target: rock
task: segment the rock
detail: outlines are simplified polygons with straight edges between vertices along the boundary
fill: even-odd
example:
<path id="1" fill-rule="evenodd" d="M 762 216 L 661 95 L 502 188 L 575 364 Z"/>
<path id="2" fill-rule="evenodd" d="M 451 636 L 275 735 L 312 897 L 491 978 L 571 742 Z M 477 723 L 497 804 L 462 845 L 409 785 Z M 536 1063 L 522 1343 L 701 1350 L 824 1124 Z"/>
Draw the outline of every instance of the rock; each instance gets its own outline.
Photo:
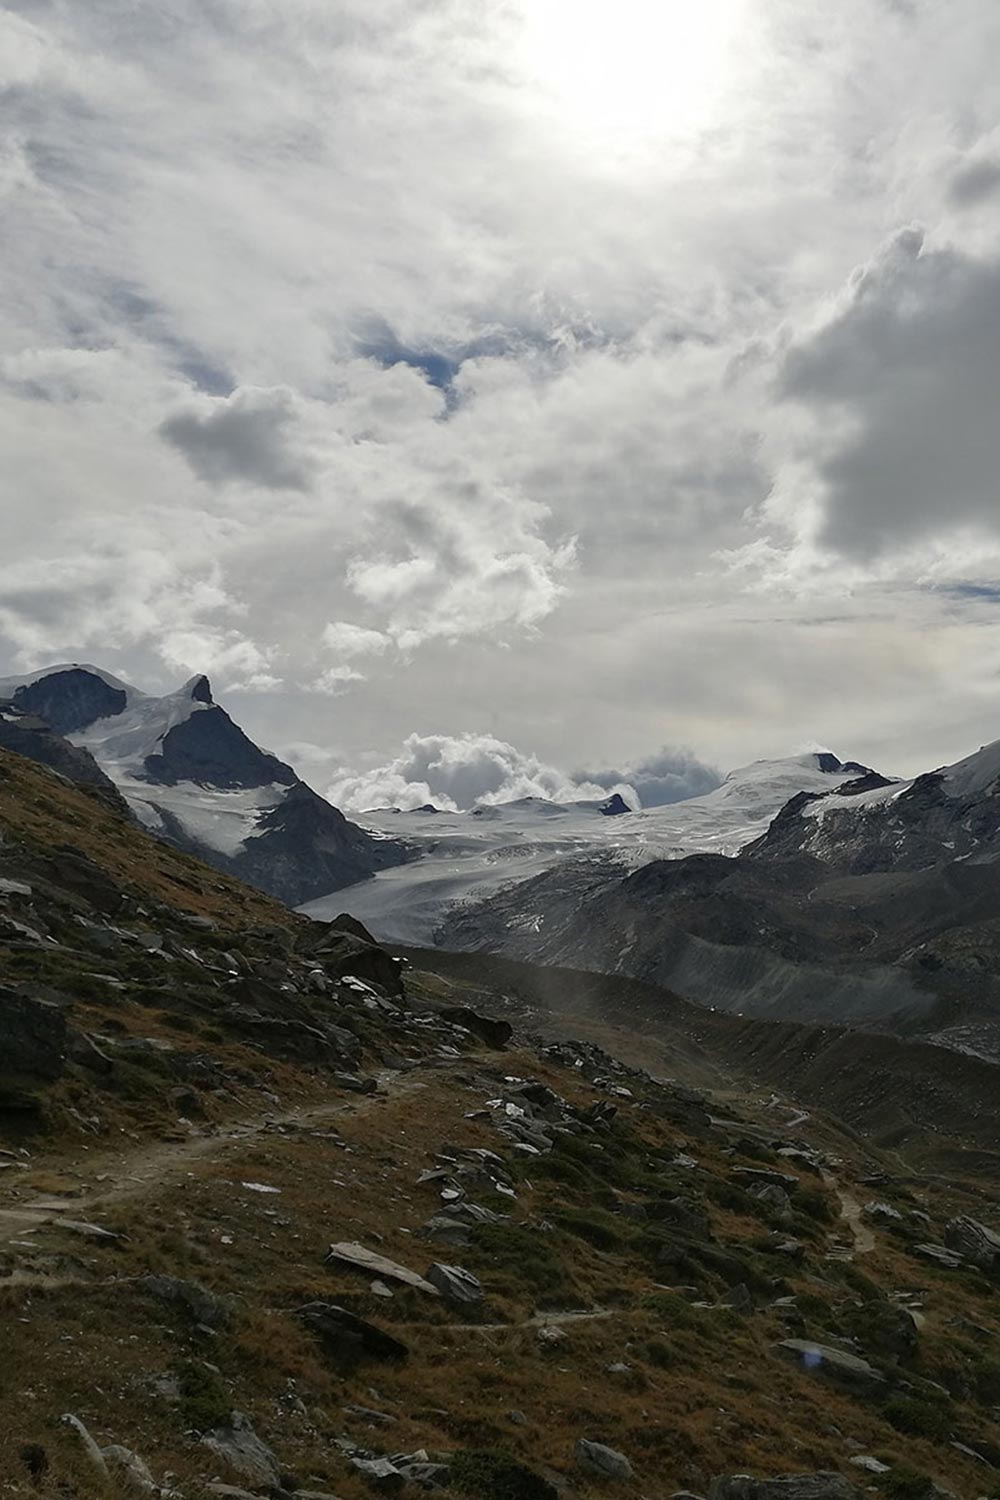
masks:
<path id="1" fill-rule="evenodd" d="M 110 1445 L 101 1450 L 109 1472 L 125 1492 L 132 1495 L 143 1496 L 158 1496 L 160 1491 L 148 1467 L 143 1460 L 130 1450 L 120 1445 Z"/>
<path id="2" fill-rule="evenodd" d="M 447 1486 L 450 1478 L 450 1465 L 440 1462 L 431 1462 L 425 1454 L 421 1457 L 414 1456 L 410 1459 L 397 1457 L 392 1461 L 407 1482 L 425 1489 L 435 1489 Z"/>
<path id="3" fill-rule="evenodd" d="M 786 1193 L 794 1192 L 800 1185 L 799 1179 L 794 1175 L 764 1168 L 737 1167 L 733 1169 L 730 1175 L 739 1184 L 748 1189 L 754 1185 L 779 1187 Z"/>
<path id="4" fill-rule="evenodd" d="M 402 1266 L 356 1242 L 342 1242 L 330 1245 L 325 1262 L 344 1265 L 388 1281 L 396 1281 L 435 1296 L 440 1295 L 439 1290 L 424 1278 Z"/>
<path id="5" fill-rule="evenodd" d="M 867 1222 L 877 1226 L 890 1228 L 903 1222 L 903 1215 L 889 1204 L 881 1201 L 871 1201 L 863 1206 L 862 1215 Z"/>
<path id="6" fill-rule="evenodd" d="M 670 1199 L 660 1199 L 646 1206 L 649 1219 L 655 1222 L 667 1224 L 692 1237 L 700 1239 L 708 1239 L 712 1238 L 710 1220 L 708 1214 L 692 1202 L 678 1196 Z"/>
<path id="7" fill-rule="evenodd" d="M 227 1298 L 219 1296 L 193 1281 L 171 1276 L 147 1274 L 136 1279 L 134 1284 L 138 1290 L 159 1301 L 178 1306 L 189 1315 L 194 1322 L 212 1328 L 226 1327 L 232 1321 L 232 1302 Z"/>
<path id="8" fill-rule="evenodd" d="M 0 1063 L 4 1076 L 33 1077 L 53 1080 L 61 1077 L 66 1063 L 67 1025 L 64 1011 L 59 1005 L 35 999 L 7 988 L 0 988 Z"/>
<path id="9" fill-rule="evenodd" d="M 513 1035 L 513 1029 L 508 1022 L 498 1019 L 484 1016 L 467 1007 L 448 1006 L 435 1012 L 445 1019 L 468 1030 L 471 1034 L 491 1048 L 498 1050 L 505 1047 Z"/>
<path id="10" fill-rule="evenodd" d="M 382 1493 L 395 1493 L 403 1488 L 407 1482 L 406 1477 L 390 1460 L 382 1458 L 369 1459 L 353 1456 L 350 1461 L 353 1466 L 367 1481 L 375 1489 Z"/>
<path id="11" fill-rule="evenodd" d="M 396 1416 L 358 1405 L 347 1404 L 342 1408 L 345 1413 L 371 1426 L 384 1426 L 393 1424 L 397 1420 Z"/>
<path id="12" fill-rule="evenodd" d="M 742 1315 L 746 1316 L 753 1312 L 753 1299 L 748 1287 L 743 1282 L 732 1288 L 722 1299 L 723 1305 L 729 1306 Z"/>
<path id="13" fill-rule="evenodd" d="M 281 1478 L 281 1468 L 274 1454 L 257 1435 L 248 1416 L 240 1411 L 233 1411 L 229 1425 L 216 1428 L 201 1434 L 200 1442 L 211 1450 L 241 1478 L 255 1485 L 278 1488 Z"/>
<path id="14" fill-rule="evenodd" d="M 878 1476 L 890 1472 L 890 1466 L 883 1463 L 873 1456 L 867 1455 L 853 1455 L 848 1460 L 852 1465 L 871 1475 Z"/>
<path id="15" fill-rule="evenodd" d="M 963 1264 L 962 1256 L 948 1249 L 944 1246 L 932 1243 L 921 1243 L 913 1246 L 913 1254 L 947 1269 L 959 1269 Z"/>
<path id="16" fill-rule="evenodd" d="M 1000 1272 L 1000 1235 L 981 1223 L 967 1216 L 961 1216 L 948 1221 L 944 1233 L 945 1245 L 980 1269 L 989 1272 Z"/>
<path id="17" fill-rule="evenodd" d="M 797 1339 L 780 1341 L 774 1348 L 778 1354 L 805 1369 L 825 1377 L 852 1390 L 867 1393 L 882 1390 L 885 1386 L 885 1377 L 865 1360 L 844 1350 Z"/>
<path id="18" fill-rule="evenodd" d="M 401 1361 L 408 1358 L 409 1348 L 398 1339 L 346 1309 L 334 1304 L 315 1302 L 300 1308 L 297 1314 L 319 1339 L 335 1364 L 349 1366 L 367 1358 L 384 1361 Z"/>
<path id="19" fill-rule="evenodd" d="M 764 1182 L 750 1182 L 746 1190 L 750 1195 L 782 1217 L 790 1215 L 792 1208 L 791 1200 L 787 1192 L 779 1184 Z"/>
<path id="20" fill-rule="evenodd" d="M 460 1303 L 473 1303 L 483 1300 L 483 1287 L 477 1278 L 462 1268 L 436 1263 L 427 1271 L 427 1279 L 449 1301 Z"/>
<path id="21" fill-rule="evenodd" d="M 709 1500 L 859 1500 L 858 1492 L 843 1476 L 830 1472 L 781 1476 L 768 1479 L 757 1479 L 744 1475 L 716 1478 L 709 1487 Z"/>
<path id="22" fill-rule="evenodd" d="M 579 1466 L 589 1473 L 608 1479 L 619 1481 L 627 1481 L 632 1477 L 633 1471 L 631 1463 L 623 1454 L 599 1442 L 581 1438 L 574 1446 L 574 1455 Z"/>

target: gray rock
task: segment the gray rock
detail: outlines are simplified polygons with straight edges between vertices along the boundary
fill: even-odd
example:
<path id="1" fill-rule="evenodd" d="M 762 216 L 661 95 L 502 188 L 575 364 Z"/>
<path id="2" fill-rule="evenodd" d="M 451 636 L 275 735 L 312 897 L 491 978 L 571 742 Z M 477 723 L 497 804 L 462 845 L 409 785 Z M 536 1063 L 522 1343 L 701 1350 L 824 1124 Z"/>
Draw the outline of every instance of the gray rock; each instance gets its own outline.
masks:
<path id="1" fill-rule="evenodd" d="M 348 1404 L 342 1408 L 345 1413 L 371 1426 L 385 1426 L 393 1424 L 397 1420 L 395 1416 L 359 1405 Z"/>
<path id="2" fill-rule="evenodd" d="M 427 1279 L 447 1300 L 458 1303 L 474 1303 L 482 1300 L 484 1294 L 481 1283 L 474 1275 L 459 1267 L 435 1263 L 428 1270 Z"/>
<path id="3" fill-rule="evenodd" d="M 961 1216 L 948 1221 L 944 1233 L 945 1245 L 980 1269 L 989 1272 L 1000 1271 L 1000 1235 L 981 1223 L 967 1216 Z"/>
<path id="4" fill-rule="evenodd" d="M 369 1459 L 360 1457 L 352 1457 L 350 1461 L 352 1465 L 372 1487 L 382 1493 L 396 1493 L 404 1487 L 407 1481 L 405 1476 L 390 1460 L 382 1458 Z"/>
<path id="5" fill-rule="evenodd" d="M 848 1462 L 868 1474 L 878 1476 L 890 1472 L 890 1466 L 883 1463 L 873 1456 L 867 1455 L 854 1455 L 849 1458 Z"/>
<path id="6" fill-rule="evenodd" d="M 709 1500 L 859 1500 L 858 1492 L 843 1476 L 830 1472 L 808 1474 L 788 1475 L 765 1479 L 757 1479 L 744 1475 L 715 1478 L 709 1488 Z"/>
<path id="7" fill-rule="evenodd" d="M 963 1264 L 963 1259 L 961 1255 L 941 1245 L 930 1243 L 921 1243 L 913 1246 L 913 1253 L 921 1258 L 947 1269 L 959 1269 Z"/>
<path id="8" fill-rule="evenodd" d="M 632 1477 L 633 1471 L 631 1463 L 623 1454 L 599 1442 L 581 1438 L 575 1445 L 574 1455 L 579 1466 L 586 1471 L 603 1478 L 618 1481 L 627 1481 Z"/>
<path id="9" fill-rule="evenodd" d="M 355 1242 L 342 1242 L 330 1245 L 325 1262 L 344 1265 L 388 1281 L 397 1281 L 434 1296 L 440 1295 L 438 1289 L 424 1278 L 387 1258 Z"/>
<path id="10" fill-rule="evenodd" d="M 218 1427 L 202 1434 L 199 1441 L 214 1453 L 242 1479 L 255 1485 L 277 1487 L 281 1477 L 281 1469 L 275 1455 L 257 1435 L 248 1416 L 240 1411 L 233 1411 L 229 1425 Z"/>
<path id="11" fill-rule="evenodd" d="M 774 1345 L 776 1352 L 784 1358 L 811 1372 L 831 1380 L 851 1390 L 868 1393 L 883 1389 L 886 1383 L 883 1375 L 865 1360 L 844 1350 L 799 1339 L 788 1339 Z"/>
<path id="12" fill-rule="evenodd" d="M 137 1454 L 120 1445 L 109 1445 L 101 1449 L 108 1471 L 126 1493 L 137 1496 L 158 1496 L 160 1491 L 147 1465 Z"/>
<path id="13" fill-rule="evenodd" d="M 141 1291 L 159 1301 L 178 1306 L 189 1315 L 194 1322 L 212 1328 L 226 1327 L 232 1320 L 232 1305 L 229 1299 L 213 1293 L 196 1282 L 172 1276 L 147 1274 L 138 1278 L 134 1284 Z"/>

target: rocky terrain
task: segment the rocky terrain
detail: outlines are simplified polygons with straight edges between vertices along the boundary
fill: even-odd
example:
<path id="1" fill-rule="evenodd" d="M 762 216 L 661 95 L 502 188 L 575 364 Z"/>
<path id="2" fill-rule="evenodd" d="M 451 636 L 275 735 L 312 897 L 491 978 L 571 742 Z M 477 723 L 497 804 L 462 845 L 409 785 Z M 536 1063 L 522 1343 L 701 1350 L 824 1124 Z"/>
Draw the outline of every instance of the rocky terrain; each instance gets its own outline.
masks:
<path id="1" fill-rule="evenodd" d="M 665 985 L 696 1001 L 745 1015 L 879 1027 L 903 1034 L 919 1031 L 1000 1062 L 1000 750 L 993 745 L 953 767 L 900 783 L 869 773 L 824 793 L 802 792 L 791 799 L 762 834 L 734 856 L 712 853 L 655 861 L 625 874 L 583 862 L 565 864 L 528 883 L 502 890 L 493 900 L 454 912 L 438 932 L 442 947 L 487 950 L 515 957 L 623 974 Z"/>
<path id="2" fill-rule="evenodd" d="M 5 1334 L 0 1494 L 63 1497 L 354 1497 L 439 1491 L 458 1500 L 656 1500 L 677 1495 L 725 1500 L 968 1500 L 1000 1494 L 1000 1216 L 995 1109 L 972 1058 L 961 1081 L 967 1109 L 935 1112 L 935 1077 L 902 1049 L 866 1075 L 861 1053 L 855 1105 L 838 1114 L 834 1093 L 805 1094 L 819 1034 L 706 1013 L 660 991 L 661 1033 L 644 1041 L 637 1027 L 655 992 L 593 975 L 557 975 L 463 955 L 388 953 L 351 917 L 316 924 L 147 834 L 106 798 L 13 754 L 0 752 L 0 1282 Z M 910 1065 L 921 1086 L 895 1097 L 907 1130 L 875 1118 L 875 1096 Z"/>
<path id="3" fill-rule="evenodd" d="M 208 679 L 198 675 L 173 694 L 160 698 L 148 695 L 96 667 L 73 664 L 0 681 L 0 745 L 54 768 L 74 781 L 117 790 L 143 825 L 156 835 L 294 906 L 356 882 L 412 857 L 412 851 L 398 839 L 366 833 L 308 786 L 290 766 L 256 746 L 213 699 Z"/>

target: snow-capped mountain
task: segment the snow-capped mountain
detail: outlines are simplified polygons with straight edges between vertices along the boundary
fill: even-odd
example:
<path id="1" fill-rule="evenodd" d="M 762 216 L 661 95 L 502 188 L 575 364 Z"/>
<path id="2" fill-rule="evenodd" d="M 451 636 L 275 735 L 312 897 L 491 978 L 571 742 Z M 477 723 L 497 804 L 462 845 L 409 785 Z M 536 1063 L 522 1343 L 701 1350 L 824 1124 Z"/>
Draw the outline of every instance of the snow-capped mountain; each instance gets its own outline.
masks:
<path id="1" fill-rule="evenodd" d="M 445 947 L 486 949 L 515 957 L 623 974 L 669 987 L 695 1001 L 750 1016 L 916 1028 L 949 1045 L 985 1046 L 976 1036 L 997 1036 L 1000 1016 L 1000 741 L 957 763 L 911 779 L 893 781 L 859 767 L 860 775 L 802 788 L 734 858 L 724 850 L 654 860 L 628 873 L 566 863 L 478 905 L 450 912 L 439 937 Z"/>
<path id="2" fill-rule="evenodd" d="M 6 722 L 14 724 L 28 716 L 78 752 L 86 752 L 127 801 L 136 817 L 152 832 L 294 905 L 361 880 L 408 857 L 405 847 L 390 837 L 375 837 L 361 830 L 299 779 L 294 769 L 254 744 L 213 699 L 207 677 L 197 675 L 175 692 L 161 697 L 147 694 L 93 665 L 68 664 L 0 680 L 0 704 L 6 703 Z M 25 743 L 8 746 L 31 754 Z"/>
<path id="3" fill-rule="evenodd" d="M 679 858 L 694 851 L 733 854 L 764 830 L 781 807 L 799 792 L 819 793 L 837 789 L 868 769 L 825 752 L 759 762 L 732 771 L 720 787 L 698 798 L 635 812 L 619 797 L 562 805 L 534 797 L 455 813 L 423 808 L 410 812 L 384 808 L 362 815 L 361 823 L 383 836 L 401 836 L 420 853 L 416 862 L 380 873 L 373 882 L 306 907 L 309 914 L 324 919 L 346 907 L 381 939 L 430 945 L 447 914 L 462 904 L 483 900 L 505 887 L 527 881 L 556 866 L 585 857 L 605 865 L 609 878 L 656 860 Z"/>

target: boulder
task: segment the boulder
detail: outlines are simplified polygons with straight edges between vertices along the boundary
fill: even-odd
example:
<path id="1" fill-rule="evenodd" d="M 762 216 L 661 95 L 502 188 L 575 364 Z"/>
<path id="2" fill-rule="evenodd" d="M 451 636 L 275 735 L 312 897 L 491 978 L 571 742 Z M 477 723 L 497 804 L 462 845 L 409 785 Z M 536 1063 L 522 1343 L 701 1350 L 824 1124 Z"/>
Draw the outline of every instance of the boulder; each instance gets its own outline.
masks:
<path id="1" fill-rule="evenodd" d="M 281 1478 L 281 1468 L 275 1455 L 257 1435 L 248 1416 L 240 1411 L 232 1411 L 229 1424 L 207 1431 L 201 1435 L 200 1442 L 214 1453 L 243 1480 L 258 1486 L 278 1488 Z"/>
<path id="2" fill-rule="evenodd" d="M 458 1303 L 474 1303 L 482 1300 L 484 1294 L 482 1286 L 478 1279 L 467 1271 L 459 1267 L 436 1263 L 427 1271 L 427 1281 L 437 1288 L 442 1295 L 450 1301 Z"/>
<path id="3" fill-rule="evenodd" d="M 856 1392 L 870 1393 L 882 1390 L 886 1386 L 885 1376 L 865 1360 L 844 1350 L 799 1339 L 781 1340 L 774 1348 L 779 1355 L 803 1368 Z"/>
<path id="4" fill-rule="evenodd" d="M 913 1254 L 942 1267 L 946 1269 L 959 1269 L 963 1264 L 963 1257 L 955 1251 L 947 1249 L 945 1246 L 932 1243 L 920 1243 L 913 1246 Z"/>
<path id="5" fill-rule="evenodd" d="M 622 1453 L 596 1441 L 581 1438 L 575 1445 L 574 1455 L 579 1466 L 587 1472 L 605 1479 L 620 1481 L 627 1481 L 632 1477 L 633 1471 L 631 1463 Z"/>
<path id="6" fill-rule="evenodd" d="M 961 1216 L 948 1221 L 944 1233 L 945 1245 L 980 1269 L 989 1272 L 1000 1272 L 1000 1235 L 981 1223 L 967 1216 Z"/>
<path id="7" fill-rule="evenodd" d="M 0 991 L 0 1066 L 4 1075 L 32 1077 L 53 1080 L 62 1076 L 66 1062 L 67 1025 L 64 1011 L 59 1005 L 36 999 L 3 987 Z"/>
<path id="8" fill-rule="evenodd" d="M 857 1489 L 841 1476 L 831 1472 L 780 1476 L 768 1479 L 757 1479 L 744 1475 L 715 1478 L 709 1488 L 709 1500 L 859 1500 Z"/>
<path id="9" fill-rule="evenodd" d="M 323 1345 L 326 1352 L 336 1364 L 350 1366 L 364 1359 L 384 1361 L 402 1361 L 409 1357 L 409 1349 L 403 1342 L 371 1323 L 344 1308 L 334 1304 L 315 1302 L 300 1308 L 297 1315 L 310 1329 Z"/>
<path id="10" fill-rule="evenodd" d="M 468 1030 L 472 1035 L 489 1047 L 498 1050 L 504 1048 L 511 1039 L 513 1032 L 512 1026 L 506 1021 L 482 1015 L 470 1008 L 462 1006 L 450 1006 L 436 1011 L 445 1019 Z"/>
<path id="11" fill-rule="evenodd" d="M 120 1445 L 114 1444 L 102 1448 L 102 1454 L 109 1472 L 124 1492 L 134 1496 L 157 1496 L 161 1493 L 146 1463 L 134 1452 Z"/>
<path id="12" fill-rule="evenodd" d="M 350 1459 L 352 1465 L 371 1487 L 382 1493 L 393 1494 L 402 1489 L 407 1483 L 406 1476 L 387 1458 L 366 1458 L 355 1456 Z"/>
<path id="13" fill-rule="evenodd" d="M 220 1328 L 228 1325 L 232 1318 L 232 1305 L 229 1299 L 215 1294 L 194 1281 L 166 1275 L 147 1274 L 137 1278 L 134 1284 L 143 1293 L 159 1301 L 179 1307 L 196 1323 L 212 1328 Z"/>

